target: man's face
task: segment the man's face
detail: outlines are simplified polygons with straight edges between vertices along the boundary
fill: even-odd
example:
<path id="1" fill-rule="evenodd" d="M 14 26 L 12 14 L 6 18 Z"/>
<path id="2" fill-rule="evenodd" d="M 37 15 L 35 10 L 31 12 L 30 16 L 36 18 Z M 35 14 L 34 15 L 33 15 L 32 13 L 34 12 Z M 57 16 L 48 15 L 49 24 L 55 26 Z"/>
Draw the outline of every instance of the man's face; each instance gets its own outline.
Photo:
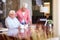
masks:
<path id="1" fill-rule="evenodd" d="M 25 11 L 26 8 L 24 7 L 22 7 L 22 11 Z"/>
<path id="2" fill-rule="evenodd" d="M 12 13 L 8 15 L 12 18 L 16 17 L 15 16 L 15 15 L 16 14 Z"/>
<path id="3" fill-rule="evenodd" d="M 22 11 L 25 11 L 27 9 L 27 5 L 25 3 L 22 7 Z"/>

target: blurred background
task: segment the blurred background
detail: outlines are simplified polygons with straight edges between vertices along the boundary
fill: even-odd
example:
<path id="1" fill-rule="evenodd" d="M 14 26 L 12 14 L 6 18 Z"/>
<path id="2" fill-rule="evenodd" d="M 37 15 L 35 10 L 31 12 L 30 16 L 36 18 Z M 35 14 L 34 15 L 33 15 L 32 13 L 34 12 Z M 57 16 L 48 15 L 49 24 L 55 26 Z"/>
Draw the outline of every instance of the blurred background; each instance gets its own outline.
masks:
<path id="1" fill-rule="evenodd" d="M 53 16 L 52 10 L 53 6 L 52 8 L 52 0 L 28 0 L 30 1 L 26 0 L 22 1 L 24 0 L 0 0 L 0 21 L 3 25 L 5 28 L 4 21 L 7 16 L 9 11 L 11 10 L 15 10 L 16 11 L 21 8 L 23 2 L 25 2 L 29 4 L 28 7 L 28 8 L 30 11 L 31 12 L 30 15 L 32 19 L 32 23 L 35 24 L 36 24 L 37 20 L 40 18 L 46 18 L 52 20 L 53 20 L 52 17 L 53 19 L 52 14 Z"/>
<path id="2" fill-rule="evenodd" d="M 32 25 L 36 25 L 37 22 L 37 20 L 39 23 L 40 21 L 38 21 L 39 20 L 41 19 L 43 24 L 45 24 L 46 23 L 46 20 L 49 21 L 47 23 L 45 26 L 48 26 L 46 27 L 46 32 L 49 32 L 47 34 L 49 34 L 48 36 L 48 38 L 50 38 L 54 36 L 57 34 L 57 29 L 56 29 L 57 27 L 55 27 L 55 24 L 57 26 L 57 21 L 53 19 L 56 19 L 57 17 L 55 17 L 56 16 L 56 12 L 54 13 L 55 14 L 53 18 L 53 0 L 30 0 L 28 1 L 28 0 L 24 0 L 24 1 L 23 0 L 0 0 L 0 27 L 6 28 L 6 26 L 5 26 L 5 19 L 7 17 L 10 10 L 14 10 L 16 11 L 22 7 L 22 4 L 25 2 L 28 3 L 28 8 L 30 10 L 31 13 L 30 13 L 30 15 L 32 19 Z M 50 31 L 50 25 L 49 24 L 51 24 L 51 29 L 52 29 L 52 31 Z M 56 33 L 55 35 L 54 33 Z M 56 11 L 56 9 L 55 10 Z M 45 19 L 47 19 L 45 20 Z M 55 22 L 53 23 L 53 22 Z M 52 33 L 50 34 L 50 33 Z M 55 18 L 54 17 L 55 17 Z M 53 20 L 54 20 L 54 21 Z"/>

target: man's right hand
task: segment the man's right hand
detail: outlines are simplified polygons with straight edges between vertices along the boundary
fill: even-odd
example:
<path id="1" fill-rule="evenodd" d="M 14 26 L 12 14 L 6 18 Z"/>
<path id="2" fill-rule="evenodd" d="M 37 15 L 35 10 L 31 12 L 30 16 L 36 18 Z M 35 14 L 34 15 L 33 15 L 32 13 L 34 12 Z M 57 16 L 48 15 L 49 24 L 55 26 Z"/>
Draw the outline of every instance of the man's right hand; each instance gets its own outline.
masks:
<path id="1" fill-rule="evenodd" d="M 19 33 L 21 29 L 19 25 L 18 29 Z"/>

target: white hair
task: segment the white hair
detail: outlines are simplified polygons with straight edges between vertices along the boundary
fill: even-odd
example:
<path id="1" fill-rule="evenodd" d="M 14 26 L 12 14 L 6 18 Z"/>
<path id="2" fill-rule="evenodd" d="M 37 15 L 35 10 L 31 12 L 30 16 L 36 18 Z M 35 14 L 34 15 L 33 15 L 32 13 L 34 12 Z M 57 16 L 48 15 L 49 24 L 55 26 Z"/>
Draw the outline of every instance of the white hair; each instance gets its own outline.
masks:
<path id="1" fill-rule="evenodd" d="M 15 14 L 15 10 L 11 10 L 10 9 L 9 14 Z"/>
<path id="2" fill-rule="evenodd" d="M 28 6 L 28 4 L 27 3 L 23 3 L 22 6 L 23 7 L 27 8 Z"/>

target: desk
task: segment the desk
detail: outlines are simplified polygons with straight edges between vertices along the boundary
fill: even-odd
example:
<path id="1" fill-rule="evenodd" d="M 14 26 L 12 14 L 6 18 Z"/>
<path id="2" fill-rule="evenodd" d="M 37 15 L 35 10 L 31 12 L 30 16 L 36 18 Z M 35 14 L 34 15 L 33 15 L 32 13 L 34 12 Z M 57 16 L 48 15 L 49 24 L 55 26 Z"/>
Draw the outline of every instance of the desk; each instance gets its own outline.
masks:
<path id="1" fill-rule="evenodd" d="M 7 28 L 0 28 L 0 32 L 2 32 L 0 34 L 6 34 L 8 30 Z"/>
<path id="2" fill-rule="evenodd" d="M 59 37 L 56 37 L 47 39 L 48 40 L 59 40 L 60 38 Z"/>

